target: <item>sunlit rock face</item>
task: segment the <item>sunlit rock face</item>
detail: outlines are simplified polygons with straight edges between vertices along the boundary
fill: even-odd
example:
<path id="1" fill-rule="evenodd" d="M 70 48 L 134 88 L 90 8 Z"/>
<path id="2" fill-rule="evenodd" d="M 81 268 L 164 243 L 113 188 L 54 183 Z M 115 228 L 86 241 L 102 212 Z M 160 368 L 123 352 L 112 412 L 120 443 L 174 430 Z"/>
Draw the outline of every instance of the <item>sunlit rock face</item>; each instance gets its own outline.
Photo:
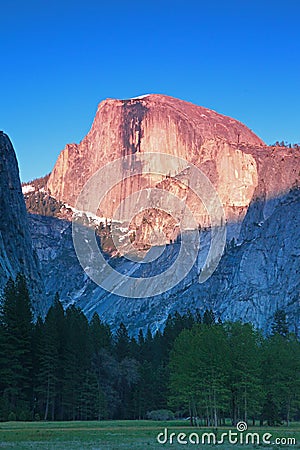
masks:
<path id="1" fill-rule="evenodd" d="M 67 145 L 60 155 L 48 182 L 47 187 L 52 196 L 74 207 L 79 194 L 87 180 L 100 168 L 120 157 L 127 156 L 129 167 L 141 167 L 143 155 L 148 152 L 163 153 L 184 159 L 188 164 L 165 164 L 166 159 L 161 155 L 160 165 L 165 175 L 143 174 L 117 184 L 99 206 L 99 217 L 112 218 L 117 207 L 124 199 L 139 190 L 150 187 L 167 192 L 179 199 L 192 211 L 196 225 L 200 225 L 202 240 L 199 261 L 209 245 L 208 235 L 210 220 L 201 201 L 189 188 L 189 163 L 194 164 L 207 176 L 219 194 L 226 215 L 227 241 L 226 249 L 217 269 L 205 283 L 198 284 L 199 268 L 196 264 L 184 280 L 170 290 L 153 297 L 146 291 L 144 298 L 134 299 L 121 297 L 107 291 L 92 282 L 79 264 L 72 243 L 71 223 L 35 215 L 30 218 L 33 240 L 42 265 L 49 303 L 58 289 L 65 306 L 76 303 L 89 318 L 95 311 L 115 328 L 122 320 L 133 333 L 150 326 L 152 331 L 163 328 L 168 314 L 180 311 L 211 308 L 224 320 L 239 320 L 248 321 L 268 332 L 275 310 L 280 307 L 286 310 L 291 330 L 299 331 L 300 310 L 299 303 L 299 191 L 296 187 L 300 179 L 299 149 L 267 146 L 251 131 L 238 121 L 198 106 L 162 95 L 149 95 L 127 100 L 106 100 L 100 104 L 91 130 L 81 143 Z M 158 270 L 165 270 L 176 256 L 178 224 L 186 210 L 174 207 L 172 213 L 149 207 L 133 217 L 127 232 L 133 245 L 139 249 L 168 242 L 165 259 L 159 267 L 153 263 L 145 265 L 110 255 L 113 264 L 117 265 L 119 270 L 137 277 L 152 277 Z M 114 179 L 114 173 L 106 173 L 106 177 Z"/>
<path id="2" fill-rule="evenodd" d="M 68 144 L 59 156 L 46 187 L 56 199 L 75 206 L 79 194 L 87 180 L 100 168 L 112 161 L 126 155 L 134 168 L 143 165 L 141 157 L 145 152 L 166 153 L 194 164 L 208 177 L 217 191 L 223 205 L 227 220 L 241 223 L 253 196 L 270 199 L 285 192 L 297 180 L 297 156 L 292 149 L 277 147 L 267 147 L 260 138 L 240 122 L 207 109 L 187 102 L 163 95 L 146 95 L 135 99 L 123 100 L 108 99 L 100 103 L 92 128 L 85 138 L 78 144 Z M 162 155 L 160 167 L 165 175 L 143 175 L 130 178 L 119 183 L 108 193 L 99 206 L 98 215 L 110 218 L 114 217 L 116 209 L 122 201 L 133 193 L 147 187 L 166 189 L 183 200 L 193 213 L 196 222 L 203 226 L 210 225 L 210 218 L 198 197 L 188 187 L 188 172 L 181 186 L 171 177 L 181 178 L 183 168 L 174 161 L 174 165 L 166 164 Z M 147 230 L 151 230 L 152 238 L 155 219 L 150 227 L 147 211 L 144 219 L 138 234 L 147 245 L 152 239 Z M 165 226 L 166 242 L 178 232 L 173 222 Z M 173 211 L 175 218 L 181 215 L 182 211 Z M 126 205 L 130 211 L 133 206 L 128 199 Z M 113 177 L 113 173 L 108 173 L 106 177 Z"/>
<path id="3" fill-rule="evenodd" d="M 108 99 L 100 103 L 92 128 L 85 138 L 78 144 L 68 144 L 59 157 L 47 184 L 48 189 L 55 198 L 75 207 L 79 194 L 87 180 L 100 168 L 112 161 L 126 155 L 134 168 L 142 164 L 141 157 L 145 152 L 166 153 L 185 160 L 196 165 L 211 181 L 219 194 L 228 220 L 233 221 L 241 221 L 255 192 L 257 196 L 262 194 L 271 197 L 285 190 L 295 178 L 293 171 L 293 154 L 289 149 L 269 148 L 250 130 L 240 122 L 205 108 L 173 98 L 161 95 L 147 95 L 140 98 L 125 100 Z M 144 175 L 133 177 L 117 184 L 104 199 L 99 206 L 98 214 L 102 217 L 112 218 L 119 204 L 132 193 L 147 187 L 156 187 L 170 191 L 185 201 L 199 224 L 203 226 L 209 225 L 209 218 L 205 209 L 195 194 L 187 189 L 188 181 L 179 186 L 171 177 L 180 177 L 184 168 L 175 161 L 173 165 L 166 164 L 162 155 L 160 167 L 166 175 Z M 177 234 L 173 224 L 166 231 L 167 237 Z M 139 233 L 148 242 L 150 238 L 145 230 Z M 130 199 L 126 204 L 131 210 Z M 149 220 L 142 222 L 147 224 L 148 229 Z M 114 177 L 110 172 L 107 177 Z"/>
<path id="4" fill-rule="evenodd" d="M 15 152 L 8 136 L 1 131 L 0 134 L 0 234 L 0 291 L 2 291 L 10 276 L 14 279 L 19 272 L 26 276 L 29 289 L 32 295 L 36 313 L 43 313 L 43 283 L 41 278 L 39 262 L 36 254 L 33 250 L 31 237 L 29 232 L 27 214 L 19 177 L 19 172 Z"/>

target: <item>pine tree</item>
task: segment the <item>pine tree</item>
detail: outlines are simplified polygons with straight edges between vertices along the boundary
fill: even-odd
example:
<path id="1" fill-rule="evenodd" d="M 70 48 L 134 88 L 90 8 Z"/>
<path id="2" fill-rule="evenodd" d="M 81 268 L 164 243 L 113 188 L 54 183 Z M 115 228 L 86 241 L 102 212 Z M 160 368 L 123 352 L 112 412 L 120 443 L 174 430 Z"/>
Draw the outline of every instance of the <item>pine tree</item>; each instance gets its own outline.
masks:
<path id="1" fill-rule="evenodd" d="M 12 411 L 28 414 L 32 401 L 32 347 L 33 325 L 33 319 L 31 303 L 24 275 L 18 274 L 15 283 L 11 278 L 8 282 L 4 290 L 1 311 L 1 322 L 3 354 L 3 361 L 7 368 L 2 368 L 1 372 L 5 371 L 3 390 L 4 395 Z"/>
<path id="2" fill-rule="evenodd" d="M 138 335 L 137 343 L 138 343 L 140 350 L 141 353 L 145 342 L 144 333 L 143 335 L 143 331 L 144 330 L 140 329 Z"/>
<path id="3" fill-rule="evenodd" d="M 117 388 L 119 373 L 119 363 L 116 358 L 112 353 L 110 349 L 102 348 L 96 353 L 92 355 L 92 370 L 97 382 L 97 394 L 99 399 L 97 417 L 98 415 L 98 420 L 103 419 L 111 418 L 115 417 L 116 412 L 120 402 Z"/>
<path id="4" fill-rule="evenodd" d="M 39 397 L 38 393 L 40 385 L 40 353 L 42 344 L 44 325 L 43 319 L 39 316 L 34 326 L 33 333 L 32 356 L 33 365 L 32 372 L 33 397 L 33 410 L 32 417 L 34 418 L 36 413 L 40 418 L 40 413 L 42 409 L 41 400 Z"/>
<path id="5" fill-rule="evenodd" d="M 202 318 L 199 308 L 197 308 L 195 314 L 195 321 L 196 323 L 201 324 L 202 322 Z"/>
<path id="6" fill-rule="evenodd" d="M 90 338 L 88 321 L 80 309 L 72 305 L 66 310 L 65 321 L 65 340 L 63 358 L 62 400 L 62 406 L 64 409 L 64 418 L 71 420 L 75 420 L 79 418 L 82 405 L 81 400 L 80 391 L 85 380 L 87 372 L 90 368 L 91 363 L 92 347 Z"/>
<path id="7" fill-rule="evenodd" d="M 183 329 L 189 329 L 193 325 L 194 321 L 189 314 L 181 316 L 176 310 L 174 316 L 169 315 L 167 319 L 165 327 L 163 332 L 165 353 L 164 359 L 168 359 L 168 355 L 172 348 L 176 338 L 177 338 Z"/>
<path id="8" fill-rule="evenodd" d="M 80 394 L 80 405 L 79 420 L 89 420 L 102 419 L 98 415 L 99 409 L 101 409 L 102 397 L 99 392 L 98 387 L 97 380 L 95 374 L 91 371 L 87 369 L 84 381 L 81 387 Z"/>
<path id="9" fill-rule="evenodd" d="M 215 324 L 215 315 L 212 309 L 206 309 L 203 316 L 203 324 L 210 326 Z"/>
<path id="10" fill-rule="evenodd" d="M 54 304 L 50 307 L 42 327 L 42 333 L 39 351 L 39 363 L 40 367 L 39 376 L 39 384 L 37 389 L 39 397 L 39 401 L 44 405 L 43 417 L 45 421 L 49 418 L 49 414 L 51 411 L 51 419 L 54 420 L 56 411 L 59 407 L 59 392 L 60 380 L 62 372 L 63 340 L 63 329 L 65 325 L 64 312 L 58 296 L 57 294 L 54 300 Z"/>
<path id="11" fill-rule="evenodd" d="M 115 340 L 115 350 L 118 360 L 120 361 L 129 355 L 129 343 L 130 341 L 127 329 L 123 322 L 121 322 L 119 327 L 116 333 Z"/>
<path id="12" fill-rule="evenodd" d="M 282 336 L 287 336 L 288 332 L 288 326 L 285 311 L 281 309 L 277 309 L 274 315 L 274 320 L 272 326 L 272 334 L 276 334 L 276 333 Z"/>
<path id="13" fill-rule="evenodd" d="M 112 343 L 112 336 L 110 328 L 107 324 L 102 323 L 97 313 L 94 314 L 89 325 L 89 327 L 93 351 L 96 352 L 101 348 L 110 348 Z"/>
<path id="14" fill-rule="evenodd" d="M 1 342 L 0 340 L 1 348 L 1 375 L 2 393 L 6 396 L 8 404 L 10 404 L 15 411 L 16 405 L 16 397 L 18 393 L 16 375 L 20 369 L 16 349 L 19 343 L 16 340 L 15 336 L 17 332 L 16 307 L 17 303 L 16 298 L 15 282 L 10 278 L 5 286 L 1 308 Z"/>

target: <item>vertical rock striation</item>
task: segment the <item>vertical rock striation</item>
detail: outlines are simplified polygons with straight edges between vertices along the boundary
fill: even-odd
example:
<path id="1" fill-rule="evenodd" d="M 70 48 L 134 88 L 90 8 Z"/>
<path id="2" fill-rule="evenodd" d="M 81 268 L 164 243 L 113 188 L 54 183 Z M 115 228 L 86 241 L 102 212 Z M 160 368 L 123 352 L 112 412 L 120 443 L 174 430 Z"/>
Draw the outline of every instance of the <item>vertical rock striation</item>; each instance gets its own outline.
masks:
<path id="1" fill-rule="evenodd" d="M 109 99 L 101 102 L 89 134 L 78 144 L 69 144 L 61 153 L 47 183 L 47 190 L 58 200 L 75 207 L 77 198 L 85 183 L 99 168 L 123 156 L 128 157 L 129 168 L 143 164 L 141 155 L 146 152 L 166 153 L 193 163 L 203 171 L 214 185 L 223 204 L 227 221 L 227 235 L 230 241 L 215 273 L 203 284 L 198 283 L 199 267 L 195 266 L 184 280 L 169 291 L 155 297 L 146 294 L 141 300 L 119 297 L 94 284 L 79 265 L 72 243 L 71 224 L 57 219 L 34 216 L 30 218 L 33 240 L 43 268 L 48 300 L 59 290 L 65 306 L 76 303 L 89 318 L 96 310 L 104 320 L 116 327 L 122 320 L 134 334 L 141 327 L 146 329 L 149 324 L 152 330 L 162 328 L 168 314 L 178 311 L 212 308 L 222 319 L 251 321 L 254 325 L 268 331 L 276 308 L 283 308 L 287 311 L 291 330 L 300 330 L 299 281 L 299 192 L 300 170 L 299 149 L 268 146 L 242 123 L 205 108 L 163 95 L 149 95 L 127 100 Z M 203 253 L 208 243 L 205 226 L 209 221 L 203 207 L 183 182 L 190 176 L 188 169 L 175 164 L 169 168 L 161 158 L 161 167 L 166 173 L 165 177 L 147 177 L 143 175 L 120 183 L 112 189 L 101 204 L 98 212 L 101 217 L 111 218 L 116 207 L 129 195 L 146 187 L 154 187 L 168 191 L 183 200 L 193 213 L 204 234 Z M 173 211 L 174 216 L 153 209 L 135 216 L 131 224 L 138 245 L 152 245 L 151 236 L 164 233 L 168 240 L 174 242 L 176 225 L 184 211 Z M 123 258 L 110 259 L 122 272 L 147 277 L 156 275 L 158 269 L 165 270 L 176 253 L 176 245 L 167 245 L 166 256 L 160 267 L 149 264 L 143 268 Z M 106 174 L 113 179 L 114 174 Z M 177 180 L 171 179 L 176 174 Z"/>
<path id="2" fill-rule="evenodd" d="M 129 156 L 131 165 L 135 166 L 142 164 L 140 155 L 146 152 L 160 152 L 176 156 L 194 164 L 206 174 L 218 192 L 229 221 L 242 222 L 252 198 L 261 197 L 270 199 L 283 194 L 299 179 L 299 154 L 292 149 L 266 146 L 263 141 L 244 125 L 236 120 L 205 108 L 167 96 L 151 94 L 137 98 L 126 100 L 107 99 L 100 104 L 90 131 L 79 144 L 69 144 L 61 153 L 47 183 L 47 187 L 53 197 L 75 207 L 77 197 L 85 183 L 99 168 L 112 161 L 123 156 Z M 164 180 L 139 176 L 136 180 L 124 181 L 111 190 L 99 207 L 99 216 L 111 218 L 116 208 L 127 196 L 147 186 L 153 186 L 166 188 L 185 200 L 187 205 L 193 213 L 198 223 L 206 226 L 209 222 L 206 213 L 193 194 L 182 189 L 178 190 L 168 178 Z M 181 174 L 182 167 L 166 167 L 162 157 L 161 166 L 167 175 Z"/>
<path id="3" fill-rule="evenodd" d="M 0 131 L 0 290 L 4 287 L 9 277 L 15 278 L 18 272 L 23 273 L 26 277 L 35 307 L 37 313 L 43 313 L 43 285 L 38 258 L 33 248 L 28 226 L 27 214 L 24 199 L 22 193 L 16 156 L 12 145 L 8 136 L 4 133 Z"/>

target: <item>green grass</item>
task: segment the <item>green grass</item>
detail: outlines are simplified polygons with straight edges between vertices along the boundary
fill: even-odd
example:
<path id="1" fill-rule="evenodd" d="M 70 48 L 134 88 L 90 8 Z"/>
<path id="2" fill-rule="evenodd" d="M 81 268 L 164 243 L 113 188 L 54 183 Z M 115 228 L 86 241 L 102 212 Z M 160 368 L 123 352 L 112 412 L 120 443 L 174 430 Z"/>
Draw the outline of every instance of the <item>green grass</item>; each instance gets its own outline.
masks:
<path id="1" fill-rule="evenodd" d="M 153 421 L 90 421 L 88 422 L 10 422 L 0 423 L 0 448 L 8 449 L 26 450 L 30 449 L 41 450 L 110 450 L 127 449 L 136 450 L 159 449 L 180 449 L 189 448 L 206 449 L 210 448 L 228 450 L 240 449 L 249 450 L 264 448 L 273 449 L 300 449 L 300 424 L 293 424 L 288 428 L 284 427 L 268 428 L 249 427 L 248 432 L 258 432 L 261 436 L 267 432 L 273 434 L 271 439 L 273 443 L 276 437 L 291 437 L 296 438 L 297 444 L 292 446 L 286 445 L 279 446 L 273 445 L 230 445 L 227 440 L 221 445 L 181 445 L 177 443 L 161 445 L 156 442 L 157 434 L 168 428 L 169 434 L 173 432 L 183 432 L 188 435 L 196 431 L 199 435 L 212 430 L 200 428 L 191 428 L 186 421 L 157 422 Z M 218 430 L 218 437 L 223 430 L 228 432 L 229 428 Z"/>

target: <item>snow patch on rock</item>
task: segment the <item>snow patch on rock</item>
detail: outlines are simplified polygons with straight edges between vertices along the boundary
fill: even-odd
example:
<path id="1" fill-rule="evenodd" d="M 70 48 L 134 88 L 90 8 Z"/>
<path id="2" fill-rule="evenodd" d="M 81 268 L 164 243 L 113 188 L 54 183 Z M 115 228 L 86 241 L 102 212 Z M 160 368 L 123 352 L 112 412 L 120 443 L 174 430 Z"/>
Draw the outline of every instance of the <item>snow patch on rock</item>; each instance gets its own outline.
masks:
<path id="1" fill-rule="evenodd" d="M 35 190 L 34 186 L 33 186 L 29 184 L 30 185 L 23 185 L 22 187 L 22 191 L 23 195 L 35 191 Z"/>

